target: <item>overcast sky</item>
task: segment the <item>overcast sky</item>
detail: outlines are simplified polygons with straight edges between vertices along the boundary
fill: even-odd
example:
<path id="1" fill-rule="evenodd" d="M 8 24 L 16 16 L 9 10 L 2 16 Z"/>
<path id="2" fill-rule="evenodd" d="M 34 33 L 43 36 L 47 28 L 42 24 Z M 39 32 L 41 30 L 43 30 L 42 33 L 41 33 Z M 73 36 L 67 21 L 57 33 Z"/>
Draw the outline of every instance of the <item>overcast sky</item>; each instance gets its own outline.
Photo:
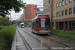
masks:
<path id="1" fill-rule="evenodd" d="M 32 4 L 43 5 L 43 0 L 23 0 L 24 3 L 28 4 Z M 18 13 L 13 12 L 15 11 L 11 11 L 11 20 L 15 20 L 19 18 L 22 13 L 23 15 L 23 10 L 22 10 Z M 38 7 L 39 7 L 39 6 L 38 5 Z"/>

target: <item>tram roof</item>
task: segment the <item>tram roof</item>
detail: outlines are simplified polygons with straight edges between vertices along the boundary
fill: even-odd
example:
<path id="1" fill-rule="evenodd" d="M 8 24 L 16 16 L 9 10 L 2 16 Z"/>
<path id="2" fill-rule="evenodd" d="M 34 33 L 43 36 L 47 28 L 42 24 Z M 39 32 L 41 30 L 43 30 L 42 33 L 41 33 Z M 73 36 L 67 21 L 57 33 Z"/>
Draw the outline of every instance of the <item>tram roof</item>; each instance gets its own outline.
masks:
<path id="1" fill-rule="evenodd" d="M 19 24 L 23 24 L 25 23 L 21 23 Z"/>
<path id="2" fill-rule="evenodd" d="M 31 20 L 34 20 L 36 19 L 40 16 L 50 16 L 48 15 L 37 15 L 36 17 Z"/>
<path id="3" fill-rule="evenodd" d="M 50 16 L 48 15 L 37 15 L 40 16 Z"/>

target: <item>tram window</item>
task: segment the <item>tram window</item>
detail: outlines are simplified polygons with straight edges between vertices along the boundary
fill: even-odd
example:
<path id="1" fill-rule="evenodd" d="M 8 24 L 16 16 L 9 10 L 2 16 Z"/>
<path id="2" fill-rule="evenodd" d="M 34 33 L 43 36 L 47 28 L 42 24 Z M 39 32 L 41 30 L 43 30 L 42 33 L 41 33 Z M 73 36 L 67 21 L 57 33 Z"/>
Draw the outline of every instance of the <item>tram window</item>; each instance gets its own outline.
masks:
<path id="1" fill-rule="evenodd" d="M 39 27 L 40 23 L 39 19 L 37 19 L 36 22 L 37 26 L 36 24 L 36 27 Z"/>
<path id="2" fill-rule="evenodd" d="M 32 28 L 34 28 L 34 23 L 32 23 Z"/>
<path id="3" fill-rule="evenodd" d="M 50 27 L 50 19 L 41 19 L 41 27 Z"/>
<path id="4" fill-rule="evenodd" d="M 36 20 L 34 20 L 33 24 L 33 28 L 36 27 Z"/>

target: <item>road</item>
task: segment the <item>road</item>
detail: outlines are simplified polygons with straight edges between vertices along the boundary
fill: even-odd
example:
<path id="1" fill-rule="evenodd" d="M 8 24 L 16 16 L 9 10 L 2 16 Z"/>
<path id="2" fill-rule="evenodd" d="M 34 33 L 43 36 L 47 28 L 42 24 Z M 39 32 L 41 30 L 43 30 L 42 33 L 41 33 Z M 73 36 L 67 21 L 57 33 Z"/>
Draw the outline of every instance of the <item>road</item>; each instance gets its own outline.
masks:
<path id="1" fill-rule="evenodd" d="M 27 48 L 29 50 L 74 50 L 74 48 L 75 44 L 74 46 L 75 43 L 73 43 L 69 41 L 62 39 L 64 38 L 59 39 L 59 38 L 53 35 L 40 35 L 32 33 L 32 32 L 31 28 L 27 27 L 23 28 L 17 27 L 17 32 L 20 33 L 16 35 L 20 35 L 22 39 L 25 44 L 25 48 L 26 46 L 25 50 Z M 22 46 L 23 46 L 23 45 L 22 44 Z"/>

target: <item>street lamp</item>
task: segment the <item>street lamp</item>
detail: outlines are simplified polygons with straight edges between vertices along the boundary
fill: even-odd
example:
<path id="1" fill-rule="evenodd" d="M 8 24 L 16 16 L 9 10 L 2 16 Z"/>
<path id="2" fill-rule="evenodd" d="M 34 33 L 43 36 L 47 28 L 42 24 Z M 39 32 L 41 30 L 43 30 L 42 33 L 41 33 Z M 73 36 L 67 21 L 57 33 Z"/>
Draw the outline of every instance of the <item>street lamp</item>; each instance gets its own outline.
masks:
<path id="1" fill-rule="evenodd" d="M 25 6 L 24 8 L 24 22 L 25 20 Z"/>

